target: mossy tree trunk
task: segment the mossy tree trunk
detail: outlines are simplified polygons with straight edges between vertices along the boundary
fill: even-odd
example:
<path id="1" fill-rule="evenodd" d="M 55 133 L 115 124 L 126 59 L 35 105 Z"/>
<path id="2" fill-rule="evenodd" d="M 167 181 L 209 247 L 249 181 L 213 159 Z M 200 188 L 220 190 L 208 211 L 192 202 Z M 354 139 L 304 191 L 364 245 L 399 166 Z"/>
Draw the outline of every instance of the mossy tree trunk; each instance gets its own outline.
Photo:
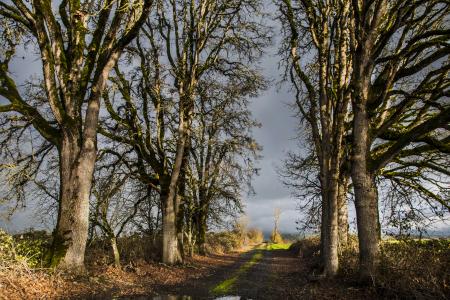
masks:
<path id="1" fill-rule="evenodd" d="M 80 138 L 76 129 L 74 127 L 71 131 L 64 132 L 60 149 L 60 200 L 58 217 L 51 250 L 50 265 L 66 269 L 72 269 L 75 271 L 81 271 L 84 267 L 84 254 L 88 235 L 89 217 L 89 198 L 92 181 L 93 172 L 96 158 L 96 146 L 95 138 L 88 140 L 82 145 L 79 144 Z"/>
<path id="2" fill-rule="evenodd" d="M 338 215 L 339 237 L 339 245 L 341 248 L 348 244 L 348 232 L 349 228 L 348 219 L 348 201 L 347 197 L 348 187 L 348 178 L 342 178 L 339 184 L 338 205 Z"/>
<path id="3" fill-rule="evenodd" d="M 376 269 L 379 250 L 378 222 L 378 202 L 376 188 L 374 184 L 374 174 L 372 174 L 370 164 L 371 160 L 370 155 L 370 147 L 372 140 L 370 133 L 370 121 L 367 108 L 371 78 L 370 76 L 373 63 L 370 57 L 373 45 L 374 36 L 372 35 L 365 40 L 363 45 L 359 45 L 354 57 L 353 86 L 353 111 L 354 115 L 353 120 L 353 147 L 351 172 L 355 195 L 355 205 L 356 209 L 360 259 L 360 277 L 362 281 L 367 281 L 374 277 Z"/>
<path id="4" fill-rule="evenodd" d="M 0 5 L 0 15 L 25 31 L 26 37 L 20 42 L 28 42 L 28 38 L 37 45 L 42 66 L 42 87 L 45 93 L 43 98 L 45 115 L 41 113 L 41 107 L 34 107 L 38 101 L 33 104 L 23 98 L 8 70 L 11 56 L 0 62 L 0 95 L 11 103 L 0 105 L 0 112 L 17 113 L 37 130 L 43 138 L 57 148 L 59 153 L 60 187 L 59 211 L 52 247 L 47 256 L 50 266 L 78 271 L 84 268 L 84 256 L 88 232 L 89 198 L 93 171 L 96 159 L 96 139 L 101 95 L 104 91 L 110 70 L 115 66 L 123 49 L 135 38 L 150 12 L 152 1 L 144 0 L 142 5 L 119 9 L 121 1 L 107 5 L 101 5 L 100 11 L 92 11 L 100 2 L 94 1 L 92 6 L 86 7 L 79 1 L 60 1 L 56 9 L 54 1 L 32 1 L 27 3 L 21 0 L 17 0 L 8 5 Z M 135 14 L 136 18 L 128 18 L 129 14 Z M 8 55 L 15 52 L 15 46 Z"/>
<path id="5" fill-rule="evenodd" d="M 348 240 L 349 231 L 348 214 L 348 198 L 347 200 L 348 184 L 349 178 L 347 174 L 343 173 L 345 174 L 341 174 L 339 182 L 338 201 L 338 215 L 339 247 L 341 248 L 348 244 Z"/>
<path id="6" fill-rule="evenodd" d="M 174 164 L 174 169 L 170 178 L 167 178 L 166 182 L 162 183 L 161 188 L 162 218 L 162 262 L 166 264 L 172 265 L 180 262 L 182 258 L 179 251 L 178 234 L 177 219 L 178 221 L 177 211 L 178 213 L 176 187 L 181 165 L 181 159 L 179 156 L 179 165 Z"/>
<path id="7" fill-rule="evenodd" d="M 327 236 L 325 240 L 324 254 L 325 262 L 325 271 L 326 275 L 331 277 L 336 275 L 339 267 L 338 250 L 338 185 L 338 181 L 337 177 L 339 176 L 336 170 L 331 170 L 329 175 L 328 186 L 328 193 L 326 201 L 328 201 L 328 227 L 326 232 Z"/>
<path id="8" fill-rule="evenodd" d="M 111 247 L 113 252 L 114 259 L 114 263 L 115 267 L 120 268 L 121 264 L 120 259 L 120 254 L 117 243 L 117 238 L 115 237 L 111 237 L 110 240 Z"/>
<path id="9" fill-rule="evenodd" d="M 208 210 L 209 206 L 207 196 L 207 191 L 204 182 L 207 182 L 209 174 L 208 170 L 203 174 L 198 174 L 201 181 L 199 188 L 199 204 L 197 210 L 197 235 L 198 251 L 200 255 L 206 255 L 206 242 L 207 224 Z"/>
<path id="10" fill-rule="evenodd" d="M 349 92 L 351 57 L 347 55 L 349 51 L 350 29 L 349 19 L 351 14 L 350 2 L 343 2 L 336 6 L 325 4 L 320 1 L 292 1 L 284 0 L 280 6 L 282 21 L 288 30 L 286 35 L 289 46 L 284 49 L 290 60 L 292 66 L 291 81 L 297 92 L 296 101 L 299 113 L 303 119 L 307 121 L 311 129 L 311 134 L 314 152 L 319 168 L 322 213 L 321 220 L 321 259 L 325 276 L 332 277 L 336 275 L 339 267 L 338 247 L 339 243 L 339 224 L 338 220 L 339 196 L 339 180 L 342 165 L 346 155 L 343 140 L 347 132 L 345 128 L 349 113 L 350 103 L 350 92 Z M 317 54 L 313 62 L 307 60 L 301 50 L 312 45 Z M 304 44 L 303 36 L 309 36 L 312 42 L 308 45 Z M 305 65 L 311 66 L 314 74 L 305 71 Z"/>

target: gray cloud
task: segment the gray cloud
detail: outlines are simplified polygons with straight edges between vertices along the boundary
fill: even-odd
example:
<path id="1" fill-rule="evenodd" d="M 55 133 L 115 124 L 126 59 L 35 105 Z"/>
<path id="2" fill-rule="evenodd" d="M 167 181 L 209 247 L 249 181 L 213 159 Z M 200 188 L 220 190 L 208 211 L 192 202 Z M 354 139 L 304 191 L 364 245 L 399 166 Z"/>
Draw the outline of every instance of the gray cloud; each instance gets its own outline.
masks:
<path id="1" fill-rule="evenodd" d="M 255 138 L 263 147 L 263 159 L 259 162 L 260 174 L 253 180 L 253 184 L 256 194 L 245 201 L 246 203 L 246 214 L 249 216 L 250 226 L 261 228 L 264 231 L 270 231 L 273 227 L 273 214 L 276 207 L 280 208 L 283 211 L 280 219 L 280 229 L 284 232 L 296 232 L 296 226 L 295 221 L 300 216 L 296 208 L 296 200 L 290 197 L 290 192 L 286 187 L 281 184 L 276 170 L 280 167 L 285 156 L 286 152 L 295 150 L 298 142 L 293 139 L 296 135 L 297 121 L 293 116 L 293 111 L 286 105 L 292 101 L 292 95 L 288 92 L 286 88 L 279 88 L 273 83 L 270 88 L 258 98 L 253 100 L 251 106 L 251 110 L 255 118 L 262 123 L 262 127 L 254 131 Z M 263 73 L 267 76 L 277 81 L 281 76 L 277 66 L 278 62 L 278 58 L 272 54 L 277 50 L 273 46 L 268 55 L 262 60 Z"/>
<path id="2" fill-rule="evenodd" d="M 280 182 L 276 170 L 280 164 L 286 152 L 295 149 L 297 143 L 293 140 L 297 122 L 286 103 L 291 102 L 292 96 L 284 89 L 278 90 L 275 83 L 279 80 L 278 58 L 275 54 L 278 41 L 274 41 L 274 46 L 269 48 L 260 65 L 265 75 L 272 80 L 271 87 L 258 98 L 253 99 L 250 107 L 254 117 L 262 123 L 262 127 L 254 130 L 255 139 L 263 146 L 263 159 L 259 162 L 260 174 L 252 181 L 256 194 L 245 200 L 247 213 L 252 226 L 259 227 L 265 231 L 271 230 L 273 225 L 273 212 L 275 207 L 280 207 L 283 212 L 280 222 L 281 230 L 289 232 L 295 231 L 295 223 L 298 213 L 295 209 L 295 200 L 291 198 L 288 190 Z M 19 210 L 9 219 L 5 218 L 4 213 L 7 208 L 0 205 L 0 226 L 16 232 L 30 227 L 51 229 L 49 225 L 43 225 L 34 212 L 37 205 L 30 201 L 25 208 Z M 17 79 L 20 84 L 34 76 L 41 76 L 41 63 L 34 53 L 34 48 L 31 46 L 26 49 L 19 49 L 18 54 L 12 65 L 11 74 Z M 0 99 L 0 104 L 4 100 Z"/>
<path id="3" fill-rule="evenodd" d="M 259 228 L 265 232 L 269 232 L 273 229 L 274 223 L 274 214 L 275 208 L 279 208 L 281 212 L 279 223 L 280 231 L 287 233 L 292 233 L 296 232 L 295 222 L 298 218 L 298 212 L 296 209 L 295 201 L 288 197 L 289 198 L 283 198 L 273 199 L 269 202 L 261 202 L 256 199 L 249 200 L 246 209 L 249 220 L 249 226 Z"/>

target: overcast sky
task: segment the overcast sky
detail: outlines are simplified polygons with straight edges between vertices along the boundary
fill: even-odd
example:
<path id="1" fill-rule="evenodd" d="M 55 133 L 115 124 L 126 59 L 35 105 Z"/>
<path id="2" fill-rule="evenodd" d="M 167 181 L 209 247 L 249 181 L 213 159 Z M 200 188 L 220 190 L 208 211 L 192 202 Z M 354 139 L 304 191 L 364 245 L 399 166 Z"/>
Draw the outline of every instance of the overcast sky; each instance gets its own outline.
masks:
<path id="1" fill-rule="evenodd" d="M 287 104 L 292 102 L 292 97 L 285 87 L 280 89 L 276 82 L 280 80 L 280 72 L 277 65 L 279 59 L 275 55 L 276 49 L 274 47 L 268 51 L 263 60 L 262 66 L 266 75 L 273 80 L 270 88 L 259 97 L 253 100 L 251 107 L 254 117 L 261 122 L 262 127 L 255 130 L 255 138 L 263 147 L 263 158 L 259 163 L 260 171 L 259 175 L 254 179 L 253 184 L 256 194 L 246 199 L 246 212 L 250 220 L 250 224 L 266 231 L 272 230 L 273 224 L 273 219 L 274 209 L 277 207 L 281 209 L 280 226 L 282 231 L 290 232 L 294 232 L 296 228 L 295 221 L 298 217 L 298 213 L 296 210 L 296 201 L 290 197 L 290 193 L 288 189 L 282 185 L 277 174 L 277 170 L 281 165 L 287 151 L 295 150 L 297 143 L 294 139 L 296 131 L 296 126 L 297 122 Z"/>
<path id="2" fill-rule="evenodd" d="M 295 135 L 296 121 L 287 105 L 292 99 L 285 87 L 280 89 L 276 83 L 280 80 L 278 65 L 278 57 L 275 56 L 277 41 L 274 40 L 273 46 L 269 48 L 260 65 L 264 73 L 271 81 L 270 88 L 262 93 L 260 97 L 252 99 L 251 110 L 255 118 L 263 125 L 254 131 L 255 138 L 263 148 L 263 157 L 259 163 L 260 175 L 254 178 L 253 184 L 256 194 L 251 196 L 244 195 L 245 209 L 251 226 L 257 227 L 269 232 L 273 226 L 273 214 L 276 207 L 281 209 L 280 226 L 283 232 L 295 232 L 295 221 L 298 217 L 295 200 L 290 197 L 290 193 L 280 182 L 276 170 L 280 166 L 285 153 L 295 148 L 296 142 L 292 139 Z M 5 210 L 0 210 L 0 226 L 15 232 L 23 230 L 31 227 L 51 229 L 51 224 L 40 224 L 40 220 L 33 213 L 35 206 L 31 198 L 25 209 L 17 211 L 10 220 L 5 220 Z M 40 63 L 25 51 L 20 51 L 18 61 L 12 65 L 12 74 L 21 82 L 33 76 L 41 76 Z"/>
<path id="3" fill-rule="evenodd" d="M 295 221 L 299 214 L 295 209 L 297 203 L 290 196 L 289 192 L 280 182 L 276 170 L 280 165 L 286 151 L 294 149 L 296 143 L 293 139 L 295 133 L 296 121 L 287 105 L 291 100 L 291 96 L 283 89 L 279 89 L 275 83 L 280 79 L 277 65 L 278 59 L 274 53 L 276 49 L 272 46 L 261 62 L 261 67 L 268 78 L 272 80 L 270 88 L 259 97 L 252 100 L 251 109 L 255 118 L 262 123 L 262 127 L 254 131 L 256 140 L 263 146 L 263 157 L 259 163 L 260 175 L 255 178 L 253 184 L 256 194 L 248 197 L 244 196 L 244 200 L 246 207 L 246 213 L 249 218 L 250 225 L 260 228 L 265 231 L 270 231 L 273 226 L 273 214 L 275 207 L 281 208 L 282 213 L 280 219 L 281 230 L 287 232 L 295 232 Z M 0 226 L 5 227 L 9 230 L 17 232 L 31 227 L 51 229 L 51 224 L 40 225 L 40 221 L 33 212 L 35 206 L 31 199 L 25 209 L 19 210 L 9 221 L 5 220 L 5 211 L 0 218 Z M 24 60 L 20 59 L 13 67 L 13 74 L 21 81 L 34 75 L 39 77 L 40 71 L 40 64 L 27 56 Z"/>
<path id="4" fill-rule="evenodd" d="M 290 196 L 290 192 L 280 181 L 276 171 L 281 165 L 287 151 L 295 151 L 299 143 L 294 139 L 296 135 L 297 120 L 293 116 L 293 112 L 288 108 L 288 103 L 292 103 L 293 97 L 286 86 L 279 87 L 276 83 L 281 79 L 281 72 L 278 68 L 279 58 L 276 54 L 279 43 L 276 38 L 280 35 L 275 28 L 275 39 L 272 46 L 267 49 L 267 53 L 263 58 L 260 66 L 265 74 L 272 82 L 269 89 L 261 94 L 258 98 L 252 99 L 251 110 L 255 118 L 263 125 L 254 131 L 255 138 L 263 148 L 263 157 L 259 163 L 260 175 L 254 178 L 253 184 L 255 195 L 244 197 L 245 209 L 250 225 L 261 229 L 267 232 L 273 228 L 273 214 L 275 208 L 281 208 L 280 227 L 283 232 L 296 233 L 295 221 L 300 217 L 300 213 L 296 210 L 297 201 Z M 9 220 L 5 220 L 5 212 L 0 202 L 0 227 L 16 232 L 32 227 L 37 228 L 45 228 L 51 230 L 52 224 L 48 223 L 43 225 L 33 212 L 36 207 L 32 200 L 27 203 L 26 209 L 20 210 Z M 32 76 L 41 76 L 40 62 L 27 52 L 20 51 L 18 62 L 13 64 L 12 73 L 20 82 Z M 354 218 L 355 213 L 351 212 L 350 219 Z"/>

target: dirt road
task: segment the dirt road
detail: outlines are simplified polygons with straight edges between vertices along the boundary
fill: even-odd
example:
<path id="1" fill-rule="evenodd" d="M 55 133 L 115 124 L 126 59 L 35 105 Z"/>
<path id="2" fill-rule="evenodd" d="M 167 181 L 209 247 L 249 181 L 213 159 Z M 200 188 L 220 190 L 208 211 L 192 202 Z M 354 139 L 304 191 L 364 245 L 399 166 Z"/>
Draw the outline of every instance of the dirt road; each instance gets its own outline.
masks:
<path id="1" fill-rule="evenodd" d="M 174 286 L 161 285 L 158 290 L 161 291 L 161 295 L 179 295 L 181 300 L 190 298 L 181 298 L 181 296 L 189 296 L 193 299 L 215 299 L 227 296 L 237 296 L 241 299 L 295 299 L 295 293 L 296 289 L 292 286 L 298 285 L 299 271 L 299 260 L 293 253 L 286 249 L 269 249 L 268 245 L 260 245 L 254 249 L 231 259 L 235 259 L 232 263 L 217 269 L 206 277 L 180 285 Z"/>
<path id="2" fill-rule="evenodd" d="M 213 268 L 207 276 L 201 276 L 195 280 L 191 280 L 175 285 L 161 285 L 156 288 L 160 295 L 156 298 L 144 298 L 146 299 L 171 300 L 218 299 L 222 300 L 249 299 L 259 300 L 274 299 L 286 300 L 291 299 L 353 299 L 379 299 L 371 289 L 361 288 L 340 279 L 321 281 L 311 280 L 310 276 L 313 263 L 311 256 L 301 256 L 283 247 L 275 250 L 271 245 L 263 244 L 250 251 L 234 256 L 226 256 L 230 261 L 218 268 Z"/>

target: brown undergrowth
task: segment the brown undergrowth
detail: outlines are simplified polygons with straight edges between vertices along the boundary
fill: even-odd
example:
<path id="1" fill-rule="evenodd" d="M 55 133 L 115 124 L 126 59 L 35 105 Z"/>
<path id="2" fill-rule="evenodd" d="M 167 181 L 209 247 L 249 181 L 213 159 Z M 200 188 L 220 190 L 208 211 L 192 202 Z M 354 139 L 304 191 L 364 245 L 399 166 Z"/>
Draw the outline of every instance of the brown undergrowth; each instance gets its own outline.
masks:
<path id="1" fill-rule="evenodd" d="M 364 297 L 380 299 L 449 299 L 450 293 L 450 239 L 424 239 L 420 240 L 410 239 L 388 239 L 381 242 L 380 266 L 378 272 L 373 278 L 372 286 L 362 286 L 358 284 L 358 246 L 356 237 L 351 236 L 347 246 L 343 247 L 340 254 L 340 272 L 336 279 L 322 281 L 316 290 L 324 299 L 334 294 L 338 299 L 351 297 L 355 298 Z M 319 237 L 311 237 L 298 242 L 292 246 L 292 250 L 299 254 L 304 264 L 308 264 L 310 273 L 319 273 Z"/>
<path id="2" fill-rule="evenodd" d="M 140 295 L 156 295 L 161 287 L 168 286 L 175 286 L 210 275 L 214 270 L 233 263 L 237 255 L 232 254 L 187 257 L 184 264 L 175 266 L 168 266 L 157 262 L 159 252 L 153 241 L 135 236 L 119 239 L 119 246 L 122 251 L 122 266 L 118 268 L 113 266 L 113 260 L 111 250 L 107 241 L 97 241 L 90 244 L 86 256 L 86 273 L 81 275 L 75 275 L 42 268 L 42 262 L 45 249 L 48 245 L 50 237 L 42 234 L 32 234 L 11 236 L 0 230 L 0 299 L 98 299 Z M 226 249 L 230 251 L 234 249 Z"/>
<path id="3" fill-rule="evenodd" d="M 185 264 L 176 266 L 168 266 L 156 262 L 138 261 L 130 263 L 120 268 L 116 268 L 111 265 L 93 266 L 87 266 L 86 275 L 73 275 L 61 273 L 56 273 L 43 269 L 39 270 L 16 266 L 0 270 L 0 299 L 93 299 L 114 298 L 123 296 L 150 295 L 156 295 L 160 286 L 174 286 L 207 276 L 215 269 L 232 263 L 227 259 L 220 256 L 208 257 L 195 256 L 187 259 Z"/>

